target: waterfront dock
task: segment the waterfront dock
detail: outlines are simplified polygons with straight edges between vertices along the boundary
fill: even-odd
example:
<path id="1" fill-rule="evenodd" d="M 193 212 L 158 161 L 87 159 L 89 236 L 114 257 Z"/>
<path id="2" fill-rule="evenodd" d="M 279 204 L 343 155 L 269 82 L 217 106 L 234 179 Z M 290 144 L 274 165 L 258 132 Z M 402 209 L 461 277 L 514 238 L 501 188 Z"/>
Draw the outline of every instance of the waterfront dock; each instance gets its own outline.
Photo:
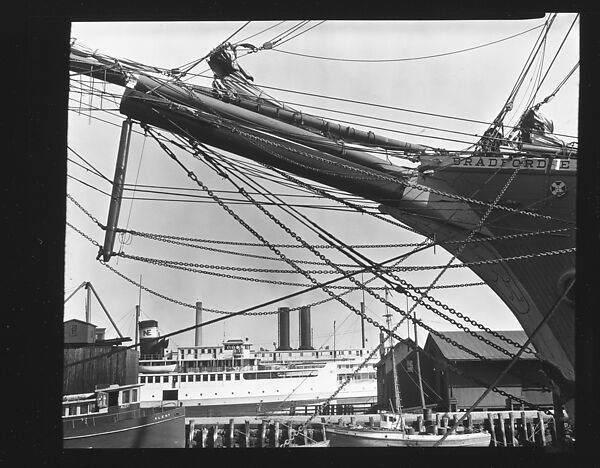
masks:
<path id="1" fill-rule="evenodd" d="M 277 415 L 265 417 L 257 416 L 241 416 L 229 418 L 202 417 L 186 418 L 186 448 L 278 447 L 290 440 L 299 445 L 305 445 L 326 440 L 327 425 L 360 425 L 370 427 L 376 426 L 376 415 L 368 414 L 357 415 L 338 415 L 318 416 L 309 425 L 306 431 L 301 430 L 308 419 L 305 415 Z M 486 430 L 492 434 L 490 447 L 548 446 L 556 444 L 560 435 L 560 430 L 553 417 L 542 412 L 529 410 L 525 411 L 472 412 L 457 428 L 457 432 L 464 433 L 481 430 Z M 459 412 L 437 412 L 426 411 L 421 414 L 407 413 L 402 414 L 405 427 L 411 427 L 415 433 L 423 433 L 443 435 L 455 425 L 463 413 Z"/>

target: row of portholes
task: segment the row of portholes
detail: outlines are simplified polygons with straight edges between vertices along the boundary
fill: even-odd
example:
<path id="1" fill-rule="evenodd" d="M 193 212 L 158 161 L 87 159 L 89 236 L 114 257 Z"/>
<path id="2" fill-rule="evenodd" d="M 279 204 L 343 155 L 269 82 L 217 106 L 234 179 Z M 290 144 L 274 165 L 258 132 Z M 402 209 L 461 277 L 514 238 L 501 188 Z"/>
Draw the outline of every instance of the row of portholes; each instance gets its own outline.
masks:
<path id="1" fill-rule="evenodd" d="M 189 397 L 189 395 L 187 394 L 184 395 L 187 397 Z M 219 394 L 215 392 L 215 396 L 216 396 Z M 265 393 L 264 389 L 263 391 L 262 389 L 262 393 Z M 251 394 L 250 390 L 249 392 L 248 390 L 248 394 Z M 203 396 L 202 392 L 201 394 L 200 392 L 200 396 Z M 276 390 L 277 393 L 279 393 L 279 390 Z M 234 392 L 231 392 L 232 395 L 234 395 Z M 154 395 L 151 396 L 154 397 Z"/>

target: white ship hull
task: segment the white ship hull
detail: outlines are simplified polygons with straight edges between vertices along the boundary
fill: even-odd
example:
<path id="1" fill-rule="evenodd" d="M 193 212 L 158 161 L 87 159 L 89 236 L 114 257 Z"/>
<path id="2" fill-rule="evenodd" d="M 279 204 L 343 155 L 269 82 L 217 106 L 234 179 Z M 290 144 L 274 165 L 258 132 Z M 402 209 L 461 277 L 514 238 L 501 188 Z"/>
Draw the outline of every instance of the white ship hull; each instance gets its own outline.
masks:
<path id="1" fill-rule="evenodd" d="M 175 400 L 186 406 L 198 406 L 269 405 L 280 402 L 287 408 L 294 403 L 311 404 L 321 404 L 336 391 L 339 385 L 335 364 L 331 362 L 323 367 L 298 371 L 282 371 L 278 372 L 258 371 L 204 373 L 174 373 L 166 375 L 140 374 L 140 383 L 144 384 L 141 388 L 140 400 L 142 407 L 162 405 L 165 400 Z M 375 379 L 350 382 L 331 403 L 355 402 L 376 403 L 377 384 Z M 269 374 L 278 377 L 265 378 Z"/>

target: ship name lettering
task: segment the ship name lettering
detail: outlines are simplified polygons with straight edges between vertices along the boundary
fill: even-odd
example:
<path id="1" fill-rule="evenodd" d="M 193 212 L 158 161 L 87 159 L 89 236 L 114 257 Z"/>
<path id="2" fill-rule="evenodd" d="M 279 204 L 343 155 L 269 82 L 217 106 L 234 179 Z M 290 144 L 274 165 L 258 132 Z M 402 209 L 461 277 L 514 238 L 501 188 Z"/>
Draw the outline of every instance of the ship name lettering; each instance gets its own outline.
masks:
<path id="1" fill-rule="evenodd" d="M 483 162 L 482 158 L 479 158 L 479 159 L 475 165 L 476 166 L 485 166 L 484 162 Z"/>
<path id="2" fill-rule="evenodd" d="M 547 160 L 543 159 L 539 159 L 538 161 L 537 159 L 537 168 L 542 169 L 540 168 L 545 168 L 547 164 Z"/>
<path id="3" fill-rule="evenodd" d="M 472 158 L 466 158 L 464 161 L 464 166 L 472 166 Z"/>
<path id="4" fill-rule="evenodd" d="M 561 160 L 560 163 L 559 169 L 569 169 L 570 165 L 570 161 L 568 160 Z"/>
<path id="5" fill-rule="evenodd" d="M 524 166 L 522 166 L 526 168 L 529 167 L 533 167 L 533 162 L 535 162 L 531 159 L 526 159 L 524 162 Z"/>
<path id="6" fill-rule="evenodd" d="M 521 164 L 521 160 L 517 159 L 513 159 L 515 160 L 512 160 L 512 166 L 515 167 L 519 167 Z"/>

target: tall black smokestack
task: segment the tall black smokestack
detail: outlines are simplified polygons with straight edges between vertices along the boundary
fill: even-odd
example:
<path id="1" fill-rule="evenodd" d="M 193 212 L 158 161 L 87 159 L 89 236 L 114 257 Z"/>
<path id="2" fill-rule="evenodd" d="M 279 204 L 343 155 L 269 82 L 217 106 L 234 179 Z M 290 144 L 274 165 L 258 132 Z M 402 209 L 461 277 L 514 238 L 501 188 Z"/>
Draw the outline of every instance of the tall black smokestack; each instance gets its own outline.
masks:
<path id="1" fill-rule="evenodd" d="M 280 307 L 278 310 L 278 325 L 279 345 L 277 350 L 291 350 L 290 343 L 289 329 L 290 325 L 289 320 L 289 307 Z"/>
<path id="2" fill-rule="evenodd" d="M 299 313 L 300 322 L 299 331 L 299 337 L 300 345 L 298 349 L 303 350 L 313 350 L 311 335 L 311 322 L 310 307 L 306 306 L 300 308 Z"/>
<path id="3" fill-rule="evenodd" d="M 196 325 L 198 325 L 202 323 L 202 302 L 196 302 L 196 322 L 195 320 Z M 195 346 L 202 346 L 202 328 L 199 327 L 195 329 Z"/>

